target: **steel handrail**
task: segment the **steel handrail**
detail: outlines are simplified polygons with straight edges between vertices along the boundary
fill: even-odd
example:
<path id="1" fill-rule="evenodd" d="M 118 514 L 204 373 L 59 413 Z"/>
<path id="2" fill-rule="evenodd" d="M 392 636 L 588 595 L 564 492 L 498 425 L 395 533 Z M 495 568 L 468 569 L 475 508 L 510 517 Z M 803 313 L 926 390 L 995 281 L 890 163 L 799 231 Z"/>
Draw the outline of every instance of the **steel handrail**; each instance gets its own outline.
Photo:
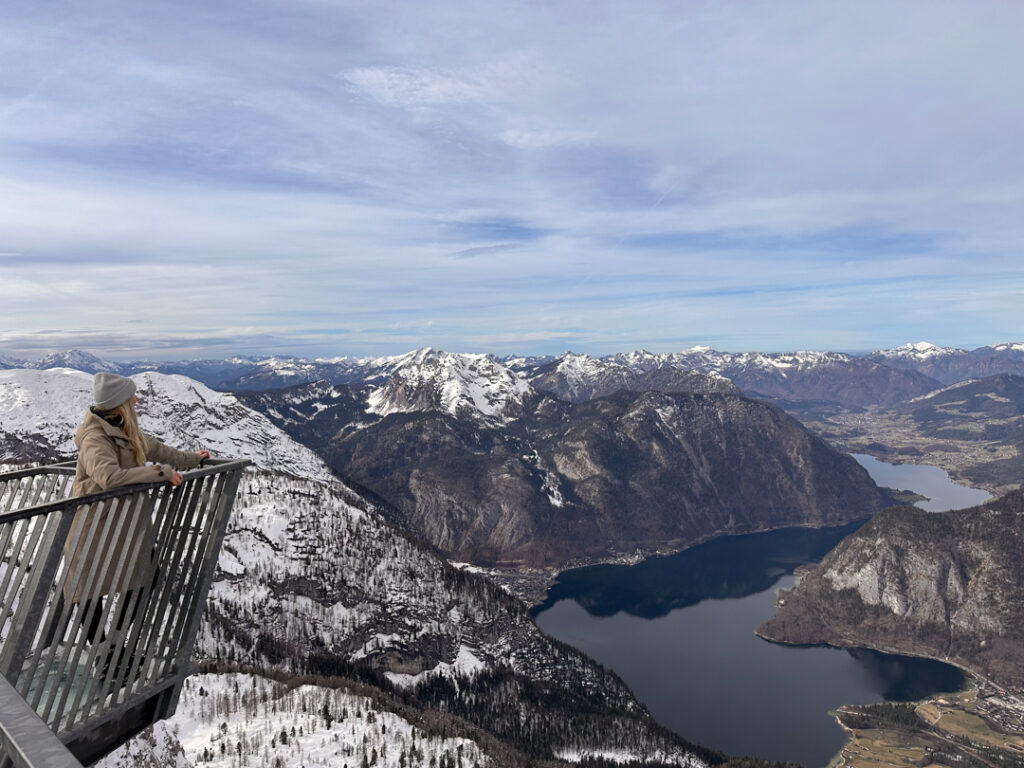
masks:
<path id="1" fill-rule="evenodd" d="M 80 496 L 72 496 L 59 500 L 22 508 L 14 512 L 0 513 L 0 524 L 28 518 L 42 514 L 63 510 L 69 507 L 87 506 L 93 503 L 123 496 L 129 496 L 146 491 L 164 489 L 173 490 L 167 481 L 128 485 Z M 250 465 L 252 461 L 245 459 L 207 459 L 202 467 L 191 469 L 182 473 L 184 481 L 243 468 Z M 42 472 L 46 467 L 0 474 L 0 480 L 51 473 Z M 59 470 L 64 468 L 60 465 L 55 465 Z M 74 475 L 73 468 L 70 474 Z"/>

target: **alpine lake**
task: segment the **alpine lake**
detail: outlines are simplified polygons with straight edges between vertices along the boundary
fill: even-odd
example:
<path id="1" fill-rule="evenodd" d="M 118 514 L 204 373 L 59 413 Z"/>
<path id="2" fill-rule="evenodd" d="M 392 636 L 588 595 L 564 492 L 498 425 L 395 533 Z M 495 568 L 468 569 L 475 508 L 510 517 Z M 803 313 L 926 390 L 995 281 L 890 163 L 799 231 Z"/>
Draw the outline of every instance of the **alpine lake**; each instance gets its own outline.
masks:
<path id="1" fill-rule="evenodd" d="M 857 649 L 782 646 L 762 640 L 753 631 L 774 614 L 777 590 L 793 587 L 796 567 L 819 560 L 843 538 L 860 526 L 862 522 L 836 528 L 818 529 L 799 528 L 719 538 L 670 556 L 655 556 L 634 565 L 598 565 L 563 572 L 534 612 L 538 625 L 547 633 L 578 648 L 620 675 L 659 722 L 691 741 L 735 756 L 746 755 L 799 762 L 807 768 L 823 768 L 845 743 L 845 733 L 828 712 L 844 704 L 916 700 L 935 693 L 960 690 L 965 682 L 962 671 L 940 662 Z M 920 465 L 890 465 L 866 455 L 853 455 L 880 485 L 913 491 L 929 499 L 919 505 L 934 512 L 976 505 L 990 498 L 986 492 L 954 484 L 942 469 Z"/>

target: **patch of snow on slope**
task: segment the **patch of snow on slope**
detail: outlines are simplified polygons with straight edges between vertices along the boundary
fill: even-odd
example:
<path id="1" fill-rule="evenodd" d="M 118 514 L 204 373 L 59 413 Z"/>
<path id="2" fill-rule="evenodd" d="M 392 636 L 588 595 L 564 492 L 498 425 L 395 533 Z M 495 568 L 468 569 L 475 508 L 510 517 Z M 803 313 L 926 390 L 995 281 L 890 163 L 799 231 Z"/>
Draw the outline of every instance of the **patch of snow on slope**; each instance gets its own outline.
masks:
<path id="1" fill-rule="evenodd" d="M 477 658 L 469 647 L 461 644 L 456 659 L 451 663 L 441 662 L 433 668 L 414 675 L 386 672 L 385 676 L 393 683 L 401 687 L 411 687 L 430 677 L 437 676 L 447 677 L 462 676 L 470 676 L 486 667 L 483 661 Z"/>
<path id="2" fill-rule="evenodd" d="M 644 763 L 673 764 L 687 768 L 696 768 L 704 766 L 704 763 L 692 757 L 681 757 L 677 755 L 672 755 L 659 751 L 652 753 L 637 754 L 624 750 L 601 750 L 577 749 L 575 750 L 558 750 L 555 754 L 555 758 L 575 763 L 592 760 L 603 760 L 616 763 Z"/>
<path id="3" fill-rule="evenodd" d="M 233 768 L 239 765 L 278 767 L 303 765 L 309 767 L 372 764 L 379 768 L 455 764 L 460 756 L 463 766 L 490 765 L 489 759 L 474 742 L 464 738 L 444 738 L 428 734 L 398 715 L 383 710 L 369 698 L 338 689 L 307 685 L 291 688 L 258 676 L 242 674 L 215 675 L 205 674 L 188 678 L 175 715 L 143 733 L 96 764 L 96 768 L 135 768 L 142 766 Z"/>
<path id="4" fill-rule="evenodd" d="M 924 401 L 941 394 L 947 392 L 968 386 L 976 383 L 978 379 L 967 379 L 942 388 L 936 389 L 923 395 L 915 397 L 907 402 L 914 403 Z"/>

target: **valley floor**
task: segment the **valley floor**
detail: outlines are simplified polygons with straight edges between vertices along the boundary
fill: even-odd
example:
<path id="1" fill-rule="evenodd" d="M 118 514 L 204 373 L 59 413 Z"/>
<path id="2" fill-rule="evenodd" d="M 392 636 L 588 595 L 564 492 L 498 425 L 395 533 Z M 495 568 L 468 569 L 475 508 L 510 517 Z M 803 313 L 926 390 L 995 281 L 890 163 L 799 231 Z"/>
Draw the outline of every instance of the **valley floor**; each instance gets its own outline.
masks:
<path id="1" fill-rule="evenodd" d="M 932 465 L 942 468 L 957 482 L 986 490 L 997 496 L 1019 487 L 1024 461 L 1020 446 L 1004 440 L 988 440 L 980 434 L 968 436 L 961 430 L 939 435 L 927 433 L 910 415 L 873 408 L 868 408 L 858 412 L 846 411 L 812 417 L 795 413 L 807 427 L 842 450 L 852 453 L 865 453 L 892 464 L 911 463 Z"/>
<path id="2" fill-rule="evenodd" d="M 1002 694 L 981 684 L 959 693 L 938 695 L 914 704 L 885 704 L 862 706 L 844 706 L 835 713 L 837 721 L 850 732 L 850 740 L 828 768 L 877 768 L 881 766 L 896 768 L 1012 768 L 1024 765 L 1024 699 L 1010 694 Z"/>

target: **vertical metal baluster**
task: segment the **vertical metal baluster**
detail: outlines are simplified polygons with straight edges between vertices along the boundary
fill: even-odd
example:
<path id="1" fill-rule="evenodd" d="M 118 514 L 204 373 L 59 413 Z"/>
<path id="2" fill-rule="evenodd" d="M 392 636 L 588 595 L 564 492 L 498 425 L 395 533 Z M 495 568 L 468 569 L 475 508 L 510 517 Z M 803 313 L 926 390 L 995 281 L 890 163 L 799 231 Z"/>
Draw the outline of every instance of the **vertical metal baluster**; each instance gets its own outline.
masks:
<path id="1" fill-rule="evenodd" d="M 59 640 L 55 635 L 54 646 L 43 663 L 41 657 L 46 649 L 47 634 L 51 627 L 59 627 L 54 616 L 59 602 L 50 597 L 63 557 L 63 548 L 72 524 L 73 512 L 66 508 L 51 512 L 38 518 L 39 524 L 48 529 L 37 553 L 44 559 L 40 567 L 39 586 L 35 592 L 35 602 L 38 606 L 38 611 L 32 611 L 37 617 L 37 630 L 33 633 L 36 646 L 27 659 L 28 667 L 33 670 L 33 679 L 38 680 L 36 700 L 40 697 L 45 688 L 59 645 Z M 24 691 L 30 691 L 32 683 L 32 679 L 24 684 Z"/>
<path id="2" fill-rule="evenodd" d="M 14 606 L 18 591 L 18 586 L 15 581 L 12 588 L 12 580 L 16 568 L 17 554 L 20 550 L 21 544 L 11 545 L 11 541 L 17 533 L 19 540 L 23 537 L 26 530 L 31 524 L 31 519 L 23 519 L 6 524 L 2 541 L 3 551 L 8 557 L 8 563 L 4 573 L 3 579 L 0 583 L 0 596 L 3 600 L 4 615 L 2 619 L 6 623 L 10 611 L 12 621 Z M 0 655 L 0 670 L 2 670 L 2 655 Z M 8 600 L 9 589 L 11 593 Z"/>
<path id="3" fill-rule="evenodd" d="M 159 669 L 166 669 L 172 662 L 172 658 L 162 656 L 167 650 L 174 656 L 176 648 L 167 646 L 173 636 L 174 623 L 183 598 L 184 581 L 182 575 L 188 567 L 193 551 L 191 544 L 191 531 L 197 513 L 202 514 L 203 498 L 208 492 L 210 484 L 216 480 L 216 476 L 207 475 L 193 480 L 194 486 L 187 505 L 177 519 L 168 539 L 168 544 L 172 545 L 167 566 L 167 581 L 164 585 L 165 599 L 161 601 L 159 621 L 154 625 L 155 633 L 150 642 L 162 655 L 148 672 L 147 678 L 151 676 Z"/>
<path id="4" fill-rule="evenodd" d="M 15 588 L 18 592 L 18 607 L 12 618 L 12 633 L 16 634 L 16 641 L 5 643 L 0 658 L 0 670 L 11 683 L 16 686 L 27 646 L 31 639 L 24 630 L 29 617 L 27 613 L 32 601 L 32 593 L 28 585 L 22 588 L 33 555 L 44 527 L 41 519 L 34 517 L 26 520 L 15 546 L 14 555 L 20 557 L 20 563 L 16 569 L 12 568 Z M 38 568 L 30 579 L 33 583 L 38 582 L 39 572 Z M 25 544 L 26 535 L 30 530 L 29 543 Z"/>
<path id="5" fill-rule="evenodd" d="M 118 665 L 121 685 L 115 687 L 114 701 L 119 698 L 122 691 L 129 692 L 133 687 L 133 673 L 138 667 L 140 657 L 138 643 L 141 625 L 145 619 L 145 602 L 151 599 L 152 570 L 147 569 L 142 585 L 124 585 L 120 592 L 123 605 L 118 611 L 118 615 L 124 615 L 127 625 L 119 631 L 121 650 L 118 657 L 124 661 Z M 157 489 L 152 490 L 140 495 L 139 504 L 134 514 L 139 518 L 140 529 L 145 530 L 144 522 L 148 519 L 151 523 L 153 511 L 157 496 Z M 135 565 L 145 558 L 150 560 L 150 564 L 155 566 L 151 552 L 143 551 L 145 540 L 141 535 L 135 535 L 134 556 L 128 561 L 131 565 L 128 575 L 134 575 Z M 131 598 L 125 599 L 129 586 L 132 593 Z"/>
<path id="6" fill-rule="evenodd" d="M 17 482 L 15 478 L 4 478 L 0 480 L 0 508 L 3 508 L 7 504 L 8 495 L 12 492 L 13 488 L 12 484 Z"/>
<path id="7" fill-rule="evenodd" d="M 34 489 L 34 494 L 31 501 L 23 506 L 34 506 L 52 501 L 52 491 L 55 486 L 59 476 L 54 474 L 45 474 L 37 477 Z"/>
<path id="8" fill-rule="evenodd" d="M 113 569 L 105 572 L 104 577 L 108 572 L 112 577 L 104 611 L 104 626 L 110 618 L 115 622 L 129 577 L 134 570 L 136 559 L 141 546 L 141 537 L 139 533 L 142 528 L 139 508 L 148 494 L 144 491 L 134 493 L 125 499 L 126 505 L 120 516 L 119 525 L 114 537 L 108 541 L 118 542 L 122 540 L 121 533 L 124 521 L 128 520 L 128 530 L 125 540 L 132 543 L 128 551 L 122 550 Z M 114 648 L 118 643 L 116 624 L 111 624 L 111 631 L 103 645 L 112 653 L 111 663 L 106 674 L 94 679 L 93 685 L 87 687 L 88 693 L 82 700 L 81 705 L 76 704 L 72 711 L 77 719 L 68 719 L 67 728 L 88 718 L 94 706 L 101 705 L 116 678 L 117 667 L 116 660 L 120 649 Z M 114 599 L 115 592 L 119 593 L 121 599 Z M 117 691 L 114 695 L 116 701 Z"/>
<path id="9" fill-rule="evenodd" d="M 201 553 L 195 560 L 186 597 L 173 646 L 176 652 L 179 667 L 187 662 L 202 618 L 202 611 L 216 567 L 226 529 L 231 507 L 227 502 L 233 498 L 239 479 L 240 469 L 220 475 L 217 491 L 210 499 L 207 521 L 200 535 Z"/>
<path id="10" fill-rule="evenodd" d="M 4 502 L 3 512 L 10 512 L 14 507 L 14 502 L 19 495 L 22 482 L 22 478 L 16 477 L 9 480 L 5 488 Z"/>
<path id="11" fill-rule="evenodd" d="M 59 687 L 42 706 L 40 690 L 29 702 L 44 721 L 56 731 L 64 712 L 64 707 L 77 676 L 78 663 L 87 642 L 88 624 L 87 617 L 95 616 L 96 606 L 92 605 L 90 611 L 85 611 L 83 602 L 77 599 L 80 587 L 84 595 L 90 591 L 96 572 L 102 568 L 98 560 L 80 556 L 78 564 L 72 568 L 71 560 L 76 553 L 91 551 L 94 541 L 102 541 L 106 531 L 113 525 L 118 499 L 114 498 L 86 505 L 69 504 L 64 510 L 72 529 L 78 515 L 82 515 L 82 522 L 73 535 L 69 532 L 67 546 L 62 548 L 61 554 L 67 561 L 61 577 L 55 580 L 55 587 L 58 593 L 64 596 L 64 608 L 56 618 L 56 635 L 61 636 L 71 628 L 70 644 L 55 661 L 54 676 L 67 682 Z M 108 507 L 112 510 L 102 528 L 98 520 L 100 512 Z"/>
<path id="12" fill-rule="evenodd" d="M 7 580 L 7 575 L 13 568 L 13 563 L 10 563 L 0 555 L 0 567 L 2 571 L 0 575 L 0 638 L 6 638 L 8 634 L 6 630 L 8 619 L 8 612 L 12 608 L 13 598 L 9 604 L 6 586 L 2 586 Z M 0 553 L 7 553 L 10 539 L 13 534 L 13 530 L 16 525 L 13 521 L 9 523 L 0 524 Z"/>
<path id="13" fill-rule="evenodd" d="M 191 535 L 187 541 L 185 567 L 182 571 L 180 592 L 182 597 L 178 604 L 172 607 L 163 643 L 174 656 L 175 663 L 181 668 L 189 659 L 183 657 L 180 641 L 185 633 L 192 601 L 189 592 L 202 568 L 202 553 L 215 517 L 215 509 L 211 507 L 211 501 L 219 497 L 224 486 L 225 476 L 221 474 L 210 478 L 197 513 L 190 522 L 189 530 Z"/>
<path id="14" fill-rule="evenodd" d="M 20 477 L 15 480 L 8 496 L 6 506 L 3 512 L 11 512 L 15 507 L 15 502 L 19 499 L 22 494 L 26 478 Z"/>
<path id="15" fill-rule="evenodd" d="M 83 599 L 93 598 L 88 610 L 83 610 L 84 604 L 81 600 L 74 600 L 79 604 L 76 611 L 79 625 L 77 640 L 61 668 L 63 673 L 70 664 L 73 675 L 77 673 L 81 657 L 87 643 L 88 629 L 96 616 L 100 616 L 99 633 L 105 632 L 105 613 L 109 608 L 109 602 L 104 611 L 100 613 L 98 588 L 110 564 L 101 562 L 96 558 L 92 558 L 86 568 L 87 575 L 81 593 Z M 89 517 L 84 552 L 93 552 L 93 541 L 103 542 L 115 540 L 123 528 L 126 517 L 124 510 L 130 500 L 131 496 L 119 496 L 94 505 L 90 505 L 86 513 Z M 92 690 L 95 685 L 87 685 L 80 688 L 68 704 L 72 693 L 72 685 L 63 688 L 59 701 L 54 696 L 46 710 L 43 719 L 58 730 L 62 730 L 75 721 L 85 693 Z M 85 654 L 85 665 L 88 670 L 94 667 L 98 651 L 106 644 L 97 640 Z M 71 584 L 70 594 L 73 600 L 78 595 L 80 580 L 76 578 Z M 96 521 L 101 509 L 109 505 L 109 511 L 102 525 Z M 54 702 L 58 706 L 54 712 Z M 98 535 L 96 530 L 102 527 Z M 50 722 L 51 715 L 55 720 Z"/>
<path id="16" fill-rule="evenodd" d="M 172 511 L 161 519 L 160 538 L 157 542 L 157 555 L 158 576 L 150 601 L 146 608 L 146 613 L 140 622 L 141 647 L 144 648 L 147 656 L 153 655 L 159 634 L 164 607 L 169 600 L 174 600 L 177 596 L 176 585 L 169 562 L 176 550 L 175 534 L 179 529 L 178 521 L 185 515 L 195 493 L 195 481 L 186 481 L 172 492 L 168 505 Z M 148 680 L 148 676 L 144 676 L 144 683 Z"/>

